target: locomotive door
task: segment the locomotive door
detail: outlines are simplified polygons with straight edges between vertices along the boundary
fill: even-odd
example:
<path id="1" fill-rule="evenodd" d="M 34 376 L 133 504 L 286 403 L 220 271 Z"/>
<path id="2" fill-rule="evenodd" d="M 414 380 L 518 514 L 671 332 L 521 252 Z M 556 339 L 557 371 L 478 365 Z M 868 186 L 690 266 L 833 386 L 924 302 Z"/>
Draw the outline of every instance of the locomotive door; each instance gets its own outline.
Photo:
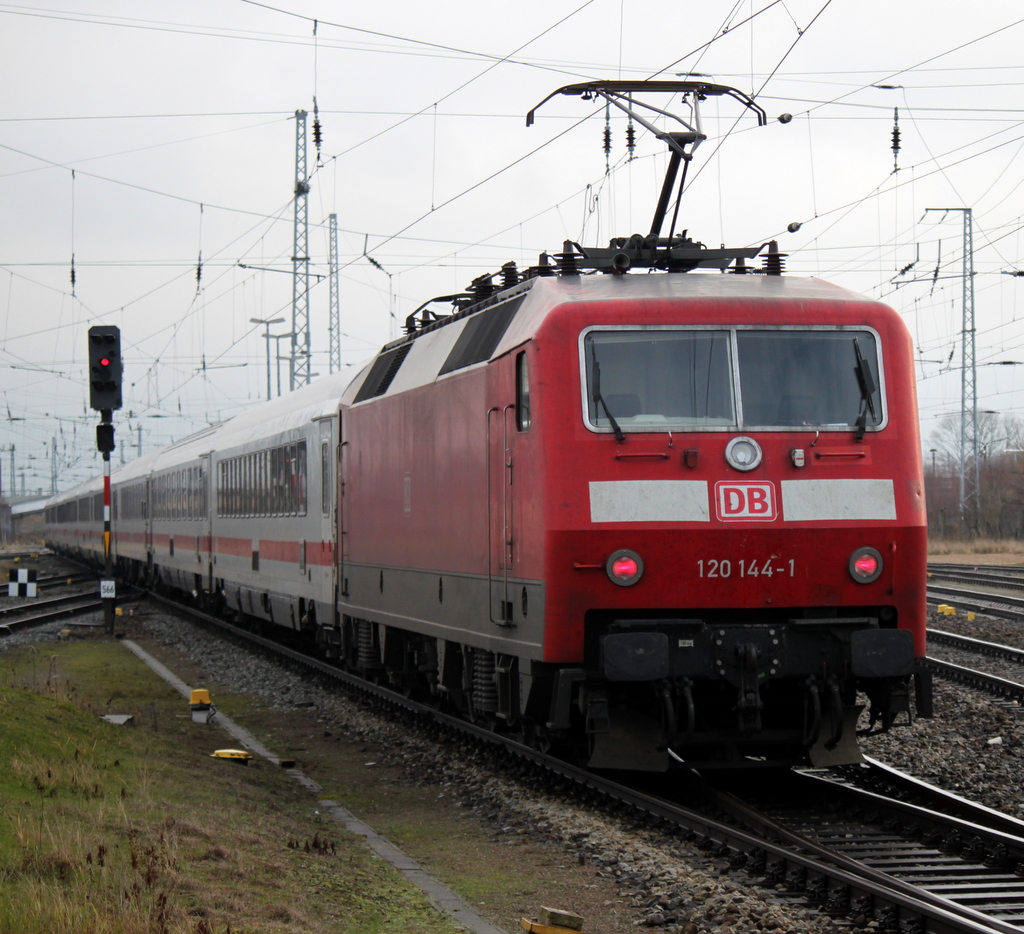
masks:
<path id="1" fill-rule="evenodd" d="M 515 434 L 515 405 L 510 403 L 502 407 L 492 407 L 487 412 L 488 534 L 488 577 L 491 622 L 504 627 L 513 623 L 513 607 L 509 579 L 513 569 L 514 532 L 513 527 L 513 463 L 512 440 Z"/>

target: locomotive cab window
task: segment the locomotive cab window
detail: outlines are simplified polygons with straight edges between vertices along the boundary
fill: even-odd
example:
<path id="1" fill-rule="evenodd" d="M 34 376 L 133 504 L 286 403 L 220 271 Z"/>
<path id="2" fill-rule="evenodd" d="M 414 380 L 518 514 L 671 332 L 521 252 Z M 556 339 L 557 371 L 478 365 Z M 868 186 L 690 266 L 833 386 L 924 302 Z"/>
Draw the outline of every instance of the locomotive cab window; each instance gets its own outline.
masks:
<path id="1" fill-rule="evenodd" d="M 687 430 L 876 430 L 886 423 L 877 333 L 868 328 L 781 327 L 682 328 L 656 326 L 637 328 L 610 327 L 589 329 L 581 336 L 580 347 L 585 420 L 590 430 L 615 433 Z"/>

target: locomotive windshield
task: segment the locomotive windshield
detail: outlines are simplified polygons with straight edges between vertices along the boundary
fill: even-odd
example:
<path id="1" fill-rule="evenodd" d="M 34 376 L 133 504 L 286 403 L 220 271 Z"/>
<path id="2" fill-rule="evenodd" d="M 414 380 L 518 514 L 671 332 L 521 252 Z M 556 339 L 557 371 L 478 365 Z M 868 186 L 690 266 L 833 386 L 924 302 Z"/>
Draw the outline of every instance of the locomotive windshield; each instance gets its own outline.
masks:
<path id="1" fill-rule="evenodd" d="M 730 372 L 730 335 L 728 331 L 616 330 L 589 332 L 585 341 L 585 355 L 589 394 L 589 415 L 591 423 L 598 427 L 612 426 L 613 420 L 623 427 L 640 428 L 730 426 L 737 424 Z"/>
<path id="2" fill-rule="evenodd" d="M 587 392 L 586 410 L 590 426 L 598 430 L 633 431 L 733 428 L 756 429 L 812 428 L 823 429 L 875 428 L 883 423 L 876 334 L 870 330 L 781 328 L 762 329 L 738 328 L 724 329 L 680 329 L 658 328 L 593 330 L 586 333 L 582 346 Z"/>

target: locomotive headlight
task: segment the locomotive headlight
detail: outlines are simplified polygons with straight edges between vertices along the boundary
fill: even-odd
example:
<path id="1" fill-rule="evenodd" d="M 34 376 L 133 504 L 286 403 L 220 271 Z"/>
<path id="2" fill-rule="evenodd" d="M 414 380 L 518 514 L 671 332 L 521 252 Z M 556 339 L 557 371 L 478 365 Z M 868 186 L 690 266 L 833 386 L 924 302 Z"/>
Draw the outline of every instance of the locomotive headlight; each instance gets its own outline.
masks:
<path id="1" fill-rule="evenodd" d="M 637 553 L 630 550 L 620 549 L 611 554 L 606 563 L 606 572 L 613 583 L 624 587 L 633 585 L 641 578 L 644 568 L 643 561 Z"/>
<path id="2" fill-rule="evenodd" d="M 852 578 L 859 583 L 871 583 L 879 577 L 883 569 L 883 560 L 881 555 L 876 549 L 869 547 L 861 547 L 854 551 L 849 560 L 848 569 Z"/>
<path id="3" fill-rule="evenodd" d="M 762 453 L 760 446 L 754 439 L 746 436 L 738 436 L 729 441 L 725 449 L 725 457 L 728 464 L 736 470 L 746 472 L 754 469 L 761 463 Z"/>

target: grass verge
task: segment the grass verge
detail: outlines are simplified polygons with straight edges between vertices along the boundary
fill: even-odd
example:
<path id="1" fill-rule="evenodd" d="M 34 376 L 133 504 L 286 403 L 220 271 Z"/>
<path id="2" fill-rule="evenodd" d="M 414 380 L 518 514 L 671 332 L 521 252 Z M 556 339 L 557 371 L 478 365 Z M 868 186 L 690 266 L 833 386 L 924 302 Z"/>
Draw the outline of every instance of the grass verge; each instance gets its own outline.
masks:
<path id="1" fill-rule="evenodd" d="M 334 824 L 319 823 L 314 800 L 285 774 L 262 762 L 248 768 L 209 757 L 213 749 L 232 744 L 220 730 L 190 723 L 186 701 L 115 642 L 88 640 L 19 648 L 0 655 L 0 883 L 0 930 L 32 934 L 219 934 L 223 932 L 375 932 L 391 929 L 428 934 L 449 934 L 455 929 L 388 865 L 369 854 L 362 842 Z M 98 719 L 106 712 L 133 714 L 135 727 L 116 727 Z"/>

